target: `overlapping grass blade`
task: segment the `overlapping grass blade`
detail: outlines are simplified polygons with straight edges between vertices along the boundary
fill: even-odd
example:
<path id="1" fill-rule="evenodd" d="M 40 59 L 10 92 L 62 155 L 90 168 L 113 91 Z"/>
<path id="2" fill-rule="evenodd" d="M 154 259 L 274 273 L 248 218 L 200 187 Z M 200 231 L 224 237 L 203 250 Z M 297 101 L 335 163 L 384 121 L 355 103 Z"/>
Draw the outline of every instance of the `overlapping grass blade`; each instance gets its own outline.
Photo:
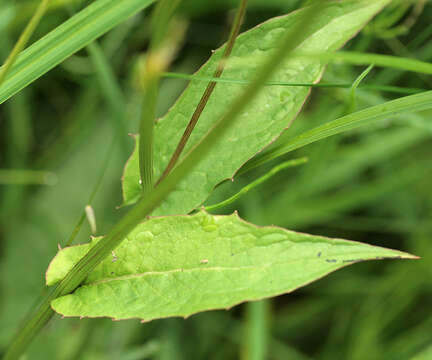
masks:
<path id="1" fill-rule="evenodd" d="M 280 143 L 249 162 L 242 171 L 244 171 L 258 166 L 287 153 L 312 143 L 334 135 L 338 134 L 372 123 L 382 120 L 388 119 L 395 115 L 403 113 L 414 112 L 431 109 L 432 107 L 432 91 L 428 91 L 420 94 L 412 95 L 397 99 L 350 114 L 322 125 L 296 136 L 284 143 Z"/>
<path id="2" fill-rule="evenodd" d="M 275 140 L 290 124 L 300 110 L 309 94 L 309 89 L 300 87 L 265 87 L 254 102 L 245 109 L 236 123 L 225 137 L 218 142 L 217 146 L 152 215 L 184 214 L 191 211 L 203 203 L 217 184 L 232 177 L 242 165 Z M 322 8 L 314 23 L 302 33 L 302 41 L 297 45 L 295 50 L 334 51 L 338 49 L 369 21 L 388 1 L 349 1 L 341 3 L 329 1 L 322 4 Z M 302 21 L 303 10 L 264 23 L 240 35 L 237 39 L 229 63 L 224 71 L 225 77 L 247 80 L 252 78 L 265 58 L 274 51 L 275 44 L 283 33 Z M 204 82 L 192 82 L 165 117 L 159 120 L 155 126 L 155 175 L 159 176 L 165 169 L 206 87 Z M 242 87 L 230 84 L 219 84 L 208 103 L 185 148 L 184 154 L 194 147 L 221 117 L 231 101 L 242 93 Z M 313 83 L 319 81 L 324 71 L 323 62 L 318 59 L 304 59 L 292 58 L 286 60 L 272 79 L 293 83 Z M 123 205 L 130 205 L 138 201 L 142 194 L 140 180 L 138 154 L 138 145 L 125 168 L 123 179 Z M 210 59 L 198 72 L 198 76 L 209 76 L 213 74 L 223 51 L 223 47 L 214 53 Z"/>
<path id="3" fill-rule="evenodd" d="M 330 62 L 342 62 L 357 65 L 366 65 L 373 64 L 379 67 L 384 67 L 431 75 L 432 73 L 432 64 L 427 62 L 405 57 L 401 57 L 395 56 L 370 53 L 366 53 L 343 51 L 332 53 L 324 53 L 302 54 L 299 56 L 312 57 L 318 57 L 323 60 Z"/>

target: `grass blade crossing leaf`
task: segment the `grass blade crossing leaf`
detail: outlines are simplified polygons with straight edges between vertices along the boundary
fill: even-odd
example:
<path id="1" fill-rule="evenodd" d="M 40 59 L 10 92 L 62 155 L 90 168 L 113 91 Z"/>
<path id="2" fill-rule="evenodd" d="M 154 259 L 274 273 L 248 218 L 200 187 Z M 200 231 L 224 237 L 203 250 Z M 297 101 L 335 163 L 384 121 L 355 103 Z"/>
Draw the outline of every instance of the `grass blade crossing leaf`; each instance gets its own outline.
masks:
<path id="1" fill-rule="evenodd" d="M 261 91 L 260 95 L 241 116 L 225 137 L 218 144 L 215 149 L 179 186 L 159 208 L 155 214 L 162 215 L 187 213 L 204 202 L 214 187 L 222 181 L 233 176 L 236 171 L 248 160 L 277 138 L 290 123 L 301 108 L 310 90 L 306 88 L 267 87 Z M 322 9 L 304 35 L 305 40 L 297 48 L 298 50 L 333 51 L 339 48 L 367 23 L 388 1 L 361 1 L 329 2 L 322 5 Z M 296 25 L 302 18 L 303 10 L 289 15 L 271 20 L 239 36 L 229 61 L 224 72 L 225 76 L 241 80 L 251 79 L 259 66 L 267 56 L 273 52 L 275 44 L 286 31 Z M 157 123 L 155 129 L 155 175 L 159 176 L 167 164 L 206 86 L 205 82 L 192 82 L 168 114 Z M 216 88 L 203 113 L 183 153 L 187 153 L 221 117 L 233 98 L 237 97 L 243 90 L 241 86 L 221 83 Z M 295 59 L 285 61 L 273 78 L 281 81 L 307 83 L 318 82 L 325 67 L 319 59 Z M 124 204 L 131 204 L 137 201 L 141 195 L 136 149 L 125 169 L 123 183 Z M 212 76 L 224 49 L 222 48 L 215 52 L 211 58 L 198 72 L 198 76 Z"/>
<path id="2" fill-rule="evenodd" d="M 220 78 L 191 75 L 182 73 L 165 72 L 162 77 L 169 78 L 173 78 L 194 81 L 211 81 L 217 83 L 229 83 L 241 85 L 246 85 L 251 82 L 248 80 L 231 79 L 224 77 Z M 265 84 L 267 86 L 277 86 L 323 88 L 352 88 L 353 84 L 351 83 L 327 83 L 323 82 L 315 83 L 290 83 L 278 81 L 272 81 Z M 403 94 L 412 94 L 419 93 L 426 90 L 426 89 L 391 86 L 373 84 L 363 85 L 360 84 L 360 88 L 380 91 L 393 92 Z"/>
<path id="3" fill-rule="evenodd" d="M 244 187 L 237 193 L 223 201 L 222 202 L 211 205 L 205 207 L 206 211 L 210 212 L 226 206 L 234 202 L 251 190 L 255 188 L 277 174 L 281 171 L 286 169 L 290 167 L 293 167 L 301 165 L 307 162 L 308 160 L 306 157 L 301 158 L 289 160 L 278 165 L 274 167 L 267 173 Z"/>
<path id="4" fill-rule="evenodd" d="M 347 265 L 360 261 L 387 258 L 416 258 L 411 255 L 397 251 L 344 240 L 302 234 L 275 227 L 260 227 L 244 222 L 235 214 L 228 216 L 213 216 L 203 212 L 190 216 L 177 216 L 154 218 L 136 227 L 116 250 L 112 257 L 107 258 L 90 274 L 82 285 L 72 294 L 55 299 L 52 303 L 53 309 L 66 316 L 100 317 L 105 316 L 116 319 L 137 318 L 147 321 L 154 319 L 175 316 L 188 316 L 201 311 L 226 308 L 248 300 L 255 300 L 290 292 Z M 51 263 L 47 272 L 47 284 L 52 285 L 61 280 L 74 264 L 88 251 L 92 244 L 86 244 L 61 250 Z"/>
<path id="5" fill-rule="evenodd" d="M 0 89 L 0 104 L 56 66 L 64 60 L 129 17 L 152 4 L 155 0 L 130 0 L 126 1 L 110 0 L 96 0 L 80 12 L 62 24 L 31 46 L 20 55 L 9 71 Z"/>
<path id="6" fill-rule="evenodd" d="M 197 123 L 211 96 L 216 86 L 216 82 L 210 82 L 207 86 L 187 126 L 171 158 L 158 181 L 156 182 L 158 183 L 171 171 L 176 164 Z M 214 74 L 213 75 L 214 78 L 218 78 L 222 75 L 226 63 L 231 53 L 245 16 L 247 7 L 247 0 L 240 0 L 235 18 L 233 22 L 228 40 L 225 46 L 224 51 L 220 59 Z"/>
<path id="7" fill-rule="evenodd" d="M 187 155 L 149 195 L 143 198 L 125 215 L 117 222 L 103 239 L 91 248 L 88 252 L 42 300 L 29 317 L 25 324 L 11 344 L 4 359 L 18 359 L 40 329 L 49 321 L 53 314 L 51 307 L 52 300 L 71 293 L 85 281 L 86 277 L 115 249 L 121 244 L 126 237 L 140 222 L 143 218 L 151 213 L 201 161 L 225 134 L 249 103 L 256 98 L 265 83 L 279 67 L 290 52 L 304 40 L 304 36 L 299 32 L 309 28 L 309 24 L 302 21 L 297 24 L 280 39 L 280 43 L 276 45 L 276 51 L 264 62 L 255 79 L 233 103 L 225 114 Z M 303 18 L 310 20 L 322 7 L 315 6 L 307 9 Z"/>
<path id="8" fill-rule="evenodd" d="M 376 121 L 388 119 L 392 116 L 399 115 L 403 113 L 427 110 L 432 108 L 432 90 L 418 94 L 408 96 L 394 100 L 353 113 L 327 123 L 305 132 L 285 142 L 273 145 L 272 148 L 262 154 L 249 162 L 241 171 L 246 171 L 265 163 L 275 158 L 312 143 L 334 135 L 339 134 Z"/>
<path id="9" fill-rule="evenodd" d="M 329 53 L 317 53 L 299 54 L 300 57 L 304 56 L 307 57 L 317 57 L 328 62 L 338 62 L 349 63 L 355 65 L 366 65 L 373 64 L 379 67 L 387 67 L 407 71 L 432 75 L 432 64 L 424 61 L 403 57 L 370 53 L 353 52 L 345 51 L 339 51 L 341 52 Z"/>

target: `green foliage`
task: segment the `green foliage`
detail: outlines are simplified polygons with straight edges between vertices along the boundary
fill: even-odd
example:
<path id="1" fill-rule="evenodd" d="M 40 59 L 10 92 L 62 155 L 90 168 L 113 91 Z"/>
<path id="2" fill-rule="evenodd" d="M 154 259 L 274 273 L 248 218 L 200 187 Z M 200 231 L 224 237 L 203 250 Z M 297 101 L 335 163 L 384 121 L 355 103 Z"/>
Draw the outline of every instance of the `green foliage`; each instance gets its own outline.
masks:
<path id="1" fill-rule="evenodd" d="M 245 301 L 256 300 L 290 292 L 346 265 L 367 260 L 386 258 L 414 258 L 407 254 L 364 244 L 298 233 L 275 227 L 257 227 L 243 221 L 235 214 L 228 216 L 212 216 L 202 211 L 192 216 L 178 216 L 154 218 L 136 227 L 110 257 L 101 262 L 73 294 L 58 298 L 52 302 L 53 309 L 65 316 L 101 317 L 106 316 L 116 319 L 138 318 L 147 321 L 155 319 L 176 316 L 186 317 L 201 311 L 228 308 Z M 47 285 L 53 285 L 65 276 L 92 245 L 86 244 L 61 250 L 49 266 L 46 277 Z M 93 244 L 99 240 L 94 238 Z"/>
<path id="2" fill-rule="evenodd" d="M 155 0 L 134 0 L 125 2 L 121 2 L 114 0 L 97 0 L 67 21 L 62 24 L 30 47 L 19 56 L 6 77 L 0 88 L 0 103 L 2 103 L 19 91 L 72 55 L 132 15 L 150 5 Z"/>
<path id="3" fill-rule="evenodd" d="M 286 14 L 314 1 L 250 0 L 243 35 L 237 40 L 233 55 L 176 169 L 158 186 L 140 199 L 139 160 L 135 151 L 124 170 L 124 205 L 138 201 L 138 207 L 113 210 L 120 202 L 119 176 L 132 142 L 124 135 L 137 130 L 143 92 L 137 86 L 137 54 L 145 49 L 155 35 L 147 13 L 139 13 L 153 1 L 95 1 L 67 21 L 73 6 L 86 5 L 82 0 L 52 1 L 33 36 L 41 39 L 21 54 L 0 88 L 0 103 L 12 98 L 0 108 L 0 230 L 0 356 L 16 360 L 35 335 L 27 356 L 32 359 L 253 359 L 426 359 L 430 354 L 430 282 L 431 226 L 431 107 L 430 81 L 432 48 L 428 44 L 431 5 L 422 0 L 369 1 L 365 0 L 319 1 L 323 11 L 302 10 Z M 178 33 L 170 41 L 180 50 L 171 70 L 178 76 L 192 81 L 175 104 L 183 82 L 170 79 L 161 81 L 160 96 L 156 105 L 157 85 L 153 89 L 149 104 L 160 115 L 171 109 L 156 125 L 155 176 L 159 177 L 213 73 L 223 47 L 195 74 L 197 68 L 227 35 L 227 11 L 239 4 L 237 0 L 213 1 L 183 0 L 177 13 L 191 22 L 184 44 L 178 45 Z M 41 1 L 0 3 L 1 55 L 5 59 Z M 262 71 L 260 66 L 279 51 L 276 41 L 288 32 L 286 52 L 298 47 L 301 55 L 291 54 L 273 77 L 264 80 L 272 68 Z M 423 257 L 419 262 L 368 262 L 321 279 L 328 273 L 360 260 L 415 256 L 381 247 L 399 248 Z M 94 207 L 98 231 L 105 236 L 86 241 L 91 230 L 79 215 L 88 203 Z M 43 287 L 43 273 L 58 247 L 72 241 L 84 244 L 60 249 L 47 271 L 50 288 Z M 226 308 L 250 300 L 272 297 L 295 290 L 295 294 L 241 305 L 232 311 L 205 311 Z M 143 325 L 136 321 L 113 322 L 103 319 L 77 319 L 82 316 L 153 320 Z M 146 219 L 145 214 L 172 190 L 171 196 L 153 213 L 163 216 Z M 67 317 L 41 329 L 54 313 L 49 304 Z M 194 213 L 199 206 L 243 217 L 211 215 L 203 211 Z M 23 316 L 42 293 L 42 302 L 21 324 Z M 196 314 L 190 320 L 159 318 Z M 240 111 L 264 82 L 260 95 Z M 321 87 L 303 106 L 311 87 Z M 350 64 L 370 65 L 366 73 Z M 344 51 L 334 52 L 357 34 Z M 377 246 L 339 239 L 357 239 Z M 223 126 L 236 121 L 226 134 Z M 302 166 L 279 171 L 302 161 Z M 96 44 L 90 42 L 111 30 Z M 371 22 L 371 18 L 385 5 L 384 10 Z M 313 20 L 303 24 L 302 14 Z M 395 98 L 397 93 L 417 95 Z M 298 120 L 292 121 L 302 107 Z"/>
<path id="4" fill-rule="evenodd" d="M 246 165 L 246 169 L 255 167 L 280 156 L 304 146 L 337 134 L 357 128 L 357 127 L 367 125 L 380 120 L 385 120 L 392 116 L 399 116 L 406 112 L 413 112 L 432 109 L 432 91 L 426 91 L 421 93 L 394 100 L 353 113 L 327 123 L 310 130 L 288 140 L 284 139 L 280 139 L 268 150 L 258 156 Z"/>
<path id="5" fill-rule="evenodd" d="M 209 154 L 187 177 L 156 211 L 153 215 L 185 214 L 202 204 L 210 194 L 215 186 L 222 181 L 233 177 L 238 169 L 248 160 L 277 138 L 284 129 L 288 127 L 303 105 L 309 93 L 309 88 L 266 87 L 261 91 L 260 95 L 241 115 L 236 123 Z M 355 34 L 387 1 L 367 2 L 350 1 L 340 4 L 330 2 L 322 6 L 313 23 L 302 35 L 305 39 L 297 49 L 318 52 L 336 50 Z M 223 76 L 242 80 L 251 78 L 265 59 L 272 54 L 275 46 L 284 32 L 303 20 L 302 11 L 271 20 L 239 36 Z M 207 84 L 200 82 L 192 82 L 170 110 L 167 115 L 158 121 L 155 128 L 155 173 L 158 178 L 167 164 Z M 234 99 L 242 93 L 244 87 L 234 84 L 218 84 L 200 119 L 186 147 L 185 152 L 193 148 L 198 142 L 221 117 Z M 318 59 L 295 59 L 287 59 L 273 77 L 286 82 L 317 82 L 323 74 L 324 64 Z M 126 166 L 123 178 L 123 188 L 124 204 L 128 205 L 137 201 L 141 193 L 137 148 Z M 224 47 L 216 50 L 208 62 L 202 66 L 197 75 L 212 76 Z"/>

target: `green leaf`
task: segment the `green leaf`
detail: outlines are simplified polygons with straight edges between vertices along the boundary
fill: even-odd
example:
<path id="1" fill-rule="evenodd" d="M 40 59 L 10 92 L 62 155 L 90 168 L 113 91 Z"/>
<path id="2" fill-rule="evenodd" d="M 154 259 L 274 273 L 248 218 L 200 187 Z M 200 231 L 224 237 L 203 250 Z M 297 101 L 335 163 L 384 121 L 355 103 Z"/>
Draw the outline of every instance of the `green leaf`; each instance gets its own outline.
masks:
<path id="1" fill-rule="evenodd" d="M 97 0 L 92 3 L 67 21 L 62 24 L 31 46 L 20 55 L 14 65 L 9 71 L 7 76 L 0 89 L 0 104 L 56 66 L 64 60 L 129 17 L 152 4 L 155 0 L 130 0 L 126 1 L 110 0 Z"/>
<path id="2" fill-rule="evenodd" d="M 111 256 L 103 261 L 74 293 L 55 299 L 51 304 L 55 311 L 66 316 L 100 317 L 104 316 L 116 319 L 138 318 L 147 321 L 154 319 L 175 316 L 188 316 L 201 311 L 228 308 L 245 301 L 261 299 L 290 292 L 347 265 L 361 261 L 388 258 L 414 259 L 414 256 L 401 252 L 340 239 L 333 239 L 299 233 L 276 227 L 258 227 L 242 220 L 235 214 L 228 216 L 213 216 L 203 212 L 190 216 L 176 216 L 153 218 L 135 228 Z M 62 249 L 50 264 L 46 277 L 48 286 L 58 282 L 98 239 L 94 239 L 93 243 Z"/>
<path id="3" fill-rule="evenodd" d="M 242 165 L 277 138 L 284 129 L 288 127 L 304 103 L 309 93 L 309 89 L 300 87 L 292 88 L 274 86 L 264 88 L 255 102 L 248 108 L 210 154 L 193 171 L 156 211 L 154 215 L 185 214 L 203 203 L 216 185 L 227 178 L 231 178 Z M 322 5 L 322 9 L 308 30 L 307 39 L 296 49 L 306 51 L 333 51 L 339 48 L 359 31 L 388 1 L 357 1 L 331 2 Z M 274 51 L 275 45 L 282 35 L 302 19 L 303 10 L 288 15 L 273 19 L 239 36 L 230 59 L 224 72 L 224 76 L 241 80 L 252 79 L 260 64 Z M 155 176 L 159 177 L 167 164 L 206 86 L 205 81 L 192 82 L 166 116 L 157 122 L 155 129 Z M 243 90 L 243 85 L 220 83 L 216 88 L 201 117 L 185 149 L 184 155 L 199 141 L 220 118 L 231 103 Z M 286 60 L 273 78 L 278 81 L 307 83 L 318 82 L 324 70 L 324 64 L 318 59 L 306 58 L 301 59 L 294 58 Z M 132 204 L 140 198 L 141 190 L 137 154 L 137 148 L 125 168 L 123 179 L 123 191 L 124 205 Z M 212 76 L 223 51 L 223 47 L 215 52 L 208 62 L 197 72 L 198 76 Z"/>

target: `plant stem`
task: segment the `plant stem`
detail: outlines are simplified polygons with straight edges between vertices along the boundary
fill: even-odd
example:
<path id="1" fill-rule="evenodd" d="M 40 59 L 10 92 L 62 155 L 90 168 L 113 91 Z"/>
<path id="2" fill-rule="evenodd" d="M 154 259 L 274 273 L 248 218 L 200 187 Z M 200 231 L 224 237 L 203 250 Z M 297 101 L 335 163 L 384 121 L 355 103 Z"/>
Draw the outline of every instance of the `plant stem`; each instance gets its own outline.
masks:
<path id="1" fill-rule="evenodd" d="M 282 163 L 274 167 L 267 173 L 244 187 L 240 191 L 234 195 L 223 201 L 219 203 L 205 207 L 206 211 L 212 211 L 228 205 L 232 203 L 245 194 L 254 188 L 266 181 L 279 172 L 287 168 L 297 166 L 305 163 L 309 160 L 305 157 L 302 158 L 294 159 Z"/>
<path id="2" fill-rule="evenodd" d="M 164 48 L 165 44 L 165 38 L 170 20 L 179 1 L 162 0 L 157 4 L 152 17 L 152 36 L 150 44 L 150 49 L 147 55 L 143 80 L 143 90 L 144 94 L 143 98 L 142 111 L 139 133 L 139 165 L 143 196 L 151 192 L 154 184 L 153 175 L 153 154 L 154 132 L 154 124 L 156 116 L 156 107 L 158 95 L 159 80 L 161 75 L 171 60 L 171 54 L 167 54 Z"/>
<path id="3" fill-rule="evenodd" d="M 360 84 L 373 68 L 374 66 L 375 65 L 371 64 L 355 79 L 350 90 L 350 99 L 347 112 L 349 113 L 354 112 L 357 106 L 356 97 L 356 91 Z"/>
<path id="4" fill-rule="evenodd" d="M 51 301 L 58 297 L 66 295 L 75 290 L 85 279 L 92 270 L 118 246 L 134 227 L 138 224 L 158 206 L 208 153 L 234 122 L 246 107 L 258 94 L 265 83 L 285 59 L 287 55 L 301 43 L 308 32 L 304 31 L 304 27 L 312 23 L 313 17 L 319 10 L 321 6 L 312 6 L 304 10 L 304 20 L 298 23 L 283 37 L 272 55 L 262 67 L 254 81 L 248 86 L 240 97 L 235 100 L 228 111 L 174 169 L 165 179 L 146 196 L 142 197 L 134 207 L 117 222 L 104 238 L 93 246 L 89 251 L 55 287 L 47 294 L 35 313 L 14 339 L 3 360 L 17 360 L 40 330 L 51 318 L 54 313 L 50 306 Z"/>
<path id="5" fill-rule="evenodd" d="M 269 335 L 270 300 L 263 300 L 259 301 L 246 303 L 246 312 L 247 310 L 245 329 L 245 342 L 244 353 L 242 357 L 243 360 L 263 360 L 267 358 Z"/>
<path id="6" fill-rule="evenodd" d="M 153 151 L 154 125 L 159 82 L 156 76 L 152 76 L 152 80 L 148 81 L 145 87 L 142 108 L 142 112 L 139 133 L 140 134 L 139 141 L 139 157 L 140 173 L 143 196 L 149 193 L 153 187 Z"/>
<path id="7" fill-rule="evenodd" d="M 163 173 L 157 182 L 157 184 L 173 169 L 177 162 L 198 121 L 212 94 L 217 83 L 215 81 L 211 81 L 207 86 L 185 130 L 168 164 Z M 219 78 L 222 74 L 224 70 L 226 62 L 231 54 L 233 48 L 245 15 L 247 6 L 247 0 L 242 0 L 238 8 L 230 33 L 229 38 L 222 56 L 213 75 L 213 78 Z"/>
<path id="8" fill-rule="evenodd" d="M 0 87 L 3 82 L 8 72 L 15 61 L 20 52 L 24 49 L 33 33 L 47 9 L 50 0 L 42 0 L 39 5 L 17 42 L 0 70 Z"/>

